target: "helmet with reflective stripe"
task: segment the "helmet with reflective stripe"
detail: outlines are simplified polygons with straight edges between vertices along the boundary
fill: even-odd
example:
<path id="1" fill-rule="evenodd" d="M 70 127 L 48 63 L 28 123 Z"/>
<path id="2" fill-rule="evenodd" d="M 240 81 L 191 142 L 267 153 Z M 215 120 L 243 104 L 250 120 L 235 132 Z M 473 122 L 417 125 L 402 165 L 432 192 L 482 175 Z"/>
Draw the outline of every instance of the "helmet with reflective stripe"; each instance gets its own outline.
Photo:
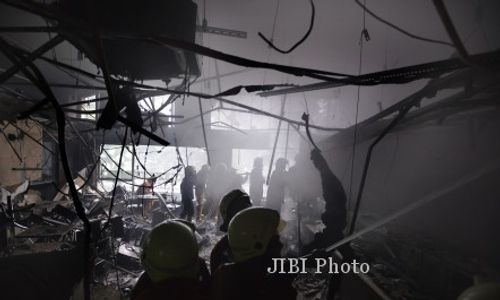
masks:
<path id="1" fill-rule="evenodd" d="M 231 251 L 235 262 L 242 262 L 265 254 L 272 239 L 279 233 L 280 217 L 277 211 L 262 207 L 251 207 L 241 211 L 234 216 L 229 225 L 228 238 Z"/>
<path id="2" fill-rule="evenodd" d="M 192 229 L 180 222 L 176 221 L 167 221 L 157 225 L 149 234 L 144 242 L 141 260 L 143 266 L 146 272 L 153 282 L 157 282 L 171 278 L 197 278 L 199 270 L 198 246 Z"/>
<path id="3" fill-rule="evenodd" d="M 223 197 L 219 205 L 219 211 L 221 215 L 223 222 L 219 229 L 222 231 L 227 232 L 229 223 L 234 216 L 240 211 L 251 206 L 251 201 L 247 193 L 237 189 L 230 192 Z"/>

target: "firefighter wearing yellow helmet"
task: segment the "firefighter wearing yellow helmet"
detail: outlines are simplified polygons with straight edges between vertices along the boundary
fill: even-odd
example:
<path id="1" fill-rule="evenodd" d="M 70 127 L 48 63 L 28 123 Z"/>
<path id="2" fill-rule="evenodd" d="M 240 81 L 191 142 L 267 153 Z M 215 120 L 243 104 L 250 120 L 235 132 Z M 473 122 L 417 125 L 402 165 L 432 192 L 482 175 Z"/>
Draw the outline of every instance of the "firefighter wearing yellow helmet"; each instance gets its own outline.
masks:
<path id="1" fill-rule="evenodd" d="M 145 271 L 139 279 L 132 292 L 131 297 L 132 300 L 150 299 L 162 299 L 167 294 L 174 299 L 205 299 L 206 290 L 206 286 L 202 283 L 200 269 L 202 269 L 201 262 L 198 255 L 198 245 L 193 230 L 185 224 L 175 220 L 161 223 L 154 227 L 147 237 L 143 245 L 143 250 L 141 256 L 141 262 Z"/>
<path id="2" fill-rule="evenodd" d="M 235 262 L 241 262 L 265 254 L 272 240 L 279 240 L 278 232 L 279 234 L 281 220 L 277 211 L 271 209 L 260 207 L 254 207 L 242 211 L 235 216 L 230 222 L 228 234 L 229 243 L 233 256 Z M 279 252 L 274 254 L 279 255 Z"/>
<path id="3" fill-rule="evenodd" d="M 251 206 L 252 205 L 249 195 L 240 190 L 233 190 L 224 196 L 221 200 L 219 206 L 219 211 L 222 221 L 220 228 L 221 232 L 227 232 L 229 223 L 234 216 L 240 211 Z M 230 252 L 227 235 L 224 235 L 217 243 L 212 250 L 210 257 L 210 267 L 212 273 L 221 265 L 228 262 L 232 262 L 232 256 Z"/>
<path id="4" fill-rule="evenodd" d="M 294 275 L 272 273 L 267 272 L 269 267 L 273 265 L 273 258 L 280 258 L 280 253 L 283 246 L 279 239 L 279 233 L 283 224 L 277 210 L 261 207 L 249 207 L 236 214 L 230 222 L 228 232 L 228 239 L 234 262 L 220 266 L 212 276 L 211 286 L 212 298 L 220 300 L 239 299 L 296 299 L 297 294 L 292 285 Z"/>

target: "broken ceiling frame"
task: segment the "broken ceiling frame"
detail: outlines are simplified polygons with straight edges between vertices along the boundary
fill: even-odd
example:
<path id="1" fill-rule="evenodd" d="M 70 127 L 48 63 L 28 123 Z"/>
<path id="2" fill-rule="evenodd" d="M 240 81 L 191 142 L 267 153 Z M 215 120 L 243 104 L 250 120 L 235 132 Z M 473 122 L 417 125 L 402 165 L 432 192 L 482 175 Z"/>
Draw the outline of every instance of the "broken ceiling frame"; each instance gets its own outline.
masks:
<path id="1" fill-rule="evenodd" d="M 231 37 L 245 39 L 247 38 L 247 32 L 243 31 L 210 26 L 204 22 L 202 25 L 197 25 L 195 29 L 199 32 Z M 61 29 L 56 26 L 7 26 L 3 27 L 0 27 L 0 32 L 19 33 L 26 33 L 28 32 L 33 33 L 37 32 L 44 33 L 54 33 Z M 31 12 L 36 13 L 33 9 Z"/>
<path id="2" fill-rule="evenodd" d="M 462 60 L 465 63 L 471 66 L 477 66 L 475 62 L 471 60 L 469 55 L 456 30 L 454 25 L 442 0 L 433 0 L 434 5 L 449 36 L 453 43 L 453 45 L 456 50 L 456 52 Z"/>
<path id="3" fill-rule="evenodd" d="M 358 128 L 368 132 L 359 136 L 356 143 L 362 143 L 372 138 L 381 132 L 380 126 L 385 126 L 386 122 L 390 122 L 392 116 L 400 111 L 409 105 L 413 108 L 400 125 L 404 124 L 408 121 L 416 118 L 436 110 L 458 102 L 469 102 L 473 103 L 473 100 L 469 101 L 465 100 L 488 89 L 493 88 L 500 83 L 499 73 L 488 73 L 480 72 L 476 69 L 468 69 L 452 73 L 441 78 L 429 81 L 428 84 L 416 92 L 406 97 L 378 113 L 357 124 Z M 461 91 L 445 98 L 420 108 L 420 103 L 425 99 L 432 99 L 439 91 L 461 87 Z M 351 140 L 355 126 L 345 128 L 335 136 L 336 139 L 345 140 L 346 145 L 352 145 Z M 476 81 L 476 85 L 472 84 Z M 474 79 L 475 76 L 479 76 Z"/>
<path id="4" fill-rule="evenodd" d="M 55 109 L 58 133 L 59 147 L 59 152 L 61 159 L 62 165 L 69 187 L 76 212 L 78 216 L 83 223 L 84 227 L 84 255 L 83 259 L 85 290 L 86 299 L 89 299 L 90 293 L 90 288 L 92 261 L 90 250 L 90 242 L 91 238 L 90 223 L 87 217 L 82 203 L 79 198 L 75 185 L 72 179 L 72 175 L 66 150 L 65 137 L 65 115 L 46 80 L 42 74 L 31 61 L 45 51 L 46 48 L 52 48 L 63 41 L 58 35 L 55 38 L 46 43 L 31 55 L 27 58 L 22 55 L 16 55 L 15 49 L 11 48 L 9 44 L 0 39 L 0 49 L 15 66 L 11 70 L 21 70 L 46 97 L 51 102 Z M 29 71 L 24 67 L 29 67 Z"/>
<path id="5" fill-rule="evenodd" d="M 80 31 L 81 34 L 88 34 L 89 30 L 88 25 L 75 19 L 70 17 L 61 11 L 55 10 L 47 6 L 23 0 L 18 1 L 8 0 L 1 0 L 1 2 L 19 9 L 27 11 L 59 22 L 59 27 L 62 24 L 71 28 L 75 31 Z M 332 72 L 290 67 L 286 66 L 279 67 L 294 73 L 311 72 L 319 74 L 325 74 L 333 76 L 339 76 L 344 77 L 349 75 L 340 74 Z M 143 40 L 147 42 L 158 43 L 164 43 L 166 42 L 165 38 L 159 37 L 162 41 L 156 41 L 146 37 L 129 37 L 125 36 L 120 39 L 137 40 Z M 115 35 L 109 36 L 103 35 L 103 39 L 116 39 L 119 37 Z M 170 46 L 199 54 L 198 51 L 194 51 L 173 45 Z M 169 39 L 172 42 L 179 42 L 182 44 L 184 41 Z M 188 45 L 200 46 L 192 43 L 185 42 Z M 270 66 L 278 66 L 271 64 L 263 64 Z M 248 62 L 252 62 L 251 60 L 245 60 Z M 258 63 L 254 61 L 253 62 Z"/>
<path id="6" fill-rule="evenodd" d="M 266 111 L 262 110 L 231 100 L 213 95 L 209 95 L 202 93 L 193 92 L 187 91 L 177 91 L 172 89 L 161 87 L 143 84 L 138 83 L 130 81 L 122 80 L 116 80 L 116 82 L 120 84 L 133 86 L 139 88 L 161 91 L 168 93 L 192 96 L 196 98 L 217 100 L 231 105 L 249 110 L 261 115 L 263 115 L 277 119 L 280 119 L 286 122 L 301 126 L 306 124 L 303 122 L 293 120 L 270 113 Z M 316 129 L 328 131 L 336 131 L 343 130 L 340 128 L 332 128 L 320 126 L 312 125 L 309 127 Z"/>
<path id="7" fill-rule="evenodd" d="M 104 37 L 102 38 L 138 39 L 147 40 L 154 43 L 166 44 L 170 46 L 177 47 L 188 51 L 192 51 L 198 54 L 205 55 L 246 66 L 257 67 L 273 68 L 279 71 L 291 73 L 301 76 L 315 74 L 334 76 L 340 76 L 344 78 L 328 78 L 334 82 L 332 86 L 336 87 L 347 84 L 355 84 L 368 85 L 386 83 L 402 83 L 418 79 L 423 77 L 434 76 L 441 73 L 450 71 L 465 67 L 455 60 L 440 61 L 435 63 L 425 64 L 369 74 L 358 76 L 353 76 L 325 71 L 307 69 L 261 63 L 230 55 L 191 43 L 164 38 L 162 37 L 157 40 L 143 37 L 113 37 Z M 493 52 L 487 55 L 475 57 L 478 59 L 492 59 L 497 63 L 498 57 L 498 52 Z M 311 89 L 333 87 L 327 83 L 316 83 Z M 196 97 L 208 98 L 208 95 L 190 94 Z M 66 21 L 63 17 L 51 15 L 54 18 Z M 26 3 L 17 5 L 23 6 L 26 10 Z M 11 5 L 11 1 L 3 1 Z M 165 92 L 172 92 L 171 89 Z M 299 87 L 296 91 L 301 91 Z M 38 5 L 37 9 L 42 8 Z M 299 126 L 304 124 L 295 124 Z M 320 130 L 325 128 L 316 128 Z M 32 12 L 34 7 L 31 7 Z M 278 93 L 283 91 L 277 91 Z"/>
<path id="8" fill-rule="evenodd" d="M 0 80 L 6 80 L 15 74 L 17 71 L 21 70 L 24 72 L 28 72 L 23 69 L 26 65 L 31 65 L 31 69 L 36 68 L 31 62 L 47 51 L 60 44 L 63 40 L 60 36 L 57 36 L 40 47 L 27 57 L 19 56 L 20 60 L 20 63 L 18 63 L 0 76 Z M 49 98 L 54 96 L 50 90 L 50 85 L 48 84 L 40 73 L 37 80 L 29 73 L 25 73 L 26 76 L 34 80 L 34 84 L 39 87 L 42 92 L 50 95 L 44 100 L 34 105 L 34 107 L 38 108 L 44 105 L 50 101 L 54 106 L 55 98 L 52 100 Z M 124 118 L 120 117 L 117 120 L 131 127 L 134 131 L 138 131 L 159 143 L 167 146 L 169 143 L 163 139 L 144 129 Z M 16 50 L 6 42 L 0 38 L 0 43 L 4 49 L 11 49 L 10 51 Z M 109 78 L 108 74 L 105 74 L 105 78 Z M 45 86 L 40 86 L 43 82 Z M 21 114 L 25 117 L 29 115 Z M 33 108 L 28 111 L 32 112 Z M 58 113 L 56 107 L 56 114 Z M 109 87 L 108 92 L 109 94 Z"/>
<path id="9" fill-rule="evenodd" d="M 366 78 L 363 80 L 368 80 L 370 77 L 375 78 L 380 76 L 383 77 L 404 77 L 408 75 L 415 78 L 412 80 L 423 79 L 415 77 L 419 73 L 425 72 L 436 73 L 428 78 L 436 78 L 439 73 L 443 74 L 462 69 L 468 68 L 468 66 L 462 63 L 460 59 L 456 58 L 452 58 L 450 59 L 416 65 L 363 75 L 360 76 Z M 275 96 L 285 94 L 297 93 L 342 87 L 347 84 L 340 82 L 319 82 L 306 85 L 289 88 L 278 90 L 262 92 L 257 95 L 265 97 Z M 474 55 L 472 59 L 474 61 L 489 68 L 497 67 L 500 63 L 500 51 L 495 51 Z M 401 83 L 406 83 L 408 82 L 402 81 Z M 439 72 L 438 69 L 442 69 Z"/>
<path id="10" fill-rule="evenodd" d="M 239 65 L 248 67 L 273 69 L 278 71 L 300 76 L 306 76 L 314 78 L 337 83 L 361 85 L 370 85 L 386 83 L 403 83 L 422 78 L 434 77 L 439 74 L 466 67 L 452 60 L 446 61 L 440 61 L 450 64 L 447 66 L 442 64 L 438 69 L 432 68 L 428 65 L 424 67 L 415 69 L 416 66 L 410 67 L 406 71 L 402 72 L 401 68 L 396 72 L 392 70 L 357 76 L 354 76 L 326 71 L 315 70 L 304 68 L 299 68 L 260 62 L 247 59 L 228 54 L 188 42 L 162 37 L 155 38 L 136 36 L 121 36 L 113 35 L 111 36 L 102 36 L 103 39 L 114 39 L 139 40 L 180 49 L 215 58 Z M 55 13 L 51 11 L 42 12 L 44 6 L 34 6 L 23 2 L 14 4 L 8 0 L 2 0 L 4 3 L 33 12 L 37 10 L 39 14 L 52 18 L 61 22 L 68 22 L 67 18 L 60 13 Z M 86 27 L 82 24 L 74 23 L 77 21 L 71 20 L 68 24 L 77 28 L 82 29 Z M 471 57 L 471 60 L 478 64 L 485 64 L 488 62 L 476 62 L 479 57 Z M 437 62 L 433 67 L 437 67 L 440 62 Z"/>
<path id="11" fill-rule="evenodd" d="M 383 19 L 370 10 L 366 7 L 366 4 L 362 4 L 360 0 L 354 0 L 357 5 L 361 7 L 364 11 L 377 20 L 382 23 L 398 31 L 403 34 L 415 39 L 427 42 L 432 43 L 438 44 L 451 47 L 455 46 L 451 43 L 447 42 L 428 38 L 415 35 Z"/>
<path id="12" fill-rule="evenodd" d="M 299 92 L 324 88 L 338 87 L 347 84 L 376 84 L 383 83 L 388 77 L 401 83 L 421 78 L 419 74 L 423 73 L 434 74 L 437 72 L 447 72 L 465 67 L 455 60 L 448 60 L 435 63 L 425 64 L 358 76 L 347 80 L 340 80 L 336 78 L 334 83 L 319 82 L 308 86 L 261 93 L 264 97 L 282 93 Z M 264 64 L 229 55 L 210 49 L 196 45 L 164 38 L 160 38 L 161 43 L 167 42 L 171 46 L 178 47 L 201 54 L 224 60 L 230 62 L 237 62 L 240 64 L 257 63 L 258 66 L 263 67 L 278 68 L 279 71 L 288 72 L 317 72 L 328 75 L 349 77 L 350 75 L 301 68 L 297 68 L 268 64 Z M 17 3 L 16 6 L 32 12 L 38 11 L 40 13 L 41 6 L 34 6 L 28 3 Z M 44 12 L 43 15 L 66 21 L 64 17 L 51 15 L 51 12 Z M 492 52 L 489 58 L 493 58 L 498 60 L 498 52 Z M 192 94 L 190 95 L 208 99 L 208 95 Z M 394 112 L 394 107 L 392 107 L 382 113 L 386 114 Z M 378 114 L 365 121 L 378 118 L 382 116 Z M 31 28 L 40 31 L 46 31 L 50 29 L 35 28 Z M 12 4 L 12 1 L 4 1 L 5 3 Z M 441 70 L 432 69 L 436 67 Z M 249 107 L 243 107 L 247 109 L 252 109 Z M 172 92 L 171 89 L 165 92 Z M 319 130 L 325 128 L 315 128 Z M 304 124 L 295 124 L 299 126 Z"/>
<path id="13" fill-rule="evenodd" d="M 117 186 L 120 172 L 121 169 L 122 171 L 122 162 L 124 151 L 126 147 L 128 135 L 128 127 L 125 127 L 125 132 L 123 136 L 123 139 L 119 157 L 118 165 L 117 166 L 118 168 L 116 172 L 115 177 L 112 193 L 109 206 L 108 217 L 106 222 L 103 227 L 102 226 L 101 232 L 105 230 L 109 225 L 110 224 L 112 215 L 115 198 L 117 190 Z"/>
<path id="14" fill-rule="evenodd" d="M 21 63 L 16 64 L 0 75 L 0 85 L 6 81 L 30 63 L 45 53 L 64 41 L 64 40 L 61 36 L 57 35 L 57 36 L 51 39 L 32 52 L 31 54 L 24 58 Z M 1 47 L 6 47 L 8 44 L 4 39 L 0 37 L 0 42 L 4 45 Z"/>
<path id="15" fill-rule="evenodd" d="M 378 126 L 374 132 L 372 131 L 370 136 L 359 139 L 355 138 L 355 143 L 358 144 L 373 139 L 370 144 L 364 161 L 363 170 L 355 204 L 354 212 L 350 221 L 349 231 L 349 235 L 353 235 L 367 177 L 369 169 L 372 153 L 377 144 L 391 131 L 392 131 L 404 121 L 407 115 L 413 107 L 420 107 L 420 104 L 424 98 L 433 98 L 439 90 L 462 87 L 463 91 L 457 93 L 447 98 L 415 111 L 411 114 L 409 119 L 424 115 L 457 102 L 473 102 L 473 100 L 465 101 L 477 94 L 492 92 L 498 96 L 499 89 L 500 77 L 498 72 L 488 72 L 473 68 L 468 69 L 456 72 L 442 78 L 432 80 L 422 89 L 385 110 L 352 127 L 346 129 L 339 136 L 352 138 L 352 132 L 357 130 L 359 127 L 366 128 L 373 123 L 377 122 L 384 127 Z M 394 114 L 398 114 L 391 120 L 383 120 L 384 117 Z M 490 95 L 491 98 L 495 97 Z"/>
<path id="16" fill-rule="evenodd" d="M 186 51 L 191 51 L 197 54 L 207 56 L 245 67 L 272 69 L 281 72 L 297 76 L 305 76 L 335 83 L 341 83 L 345 85 L 362 85 L 397 84 L 409 82 L 424 78 L 434 78 L 441 74 L 469 67 L 459 59 L 450 59 L 412 66 L 355 76 L 326 71 L 280 65 L 260 62 L 228 54 L 202 46 L 195 44 L 163 37 L 153 38 L 122 36 L 111 36 L 110 39 L 129 39 L 134 40 L 138 39 L 161 45 L 179 48 Z M 497 66 L 500 62 L 500 51 L 494 51 L 472 56 L 471 58 L 476 64 L 490 67 Z"/>

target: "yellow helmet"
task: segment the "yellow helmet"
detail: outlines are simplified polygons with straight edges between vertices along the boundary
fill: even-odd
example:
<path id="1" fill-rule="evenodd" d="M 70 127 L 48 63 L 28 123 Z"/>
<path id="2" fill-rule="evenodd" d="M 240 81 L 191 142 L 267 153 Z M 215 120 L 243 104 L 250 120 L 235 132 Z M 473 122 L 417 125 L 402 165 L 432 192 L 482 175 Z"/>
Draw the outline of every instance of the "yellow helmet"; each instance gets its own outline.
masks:
<path id="1" fill-rule="evenodd" d="M 251 207 L 241 211 L 234 216 L 229 225 L 228 238 L 231 251 L 235 262 L 241 262 L 262 255 L 266 252 L 271 239 L 279 233 L 280 229 L 281 220 L 277 211 L 262 207 Z"/>
<path id="2" fill-rule="evenodd" d="M 221 200 L 219 206 L 219 211 L 223 221 L 222 225 L 220 226 L 220 230 L 226 232 L 228 228 L 229 223 L 236 213 L 242 210 L 251 206 L 251 201 L 248 195 L 239 189 L 235 189 L 224 196 Z"/>
<path id="3" fill-rule="evenodd" d="M 500 283 L 484 283 L 482 284 L 478 284 L 471 287 L 467 289 L 459 296 L 457 300 L 496 300 L 500 299 Z"/>
<path id="4" fill-rule="evenodd" d="M 186 225 L 177 221 L 166 221 L 155 226 L 145 240 L 141 257 L 142 264 L 146 272 L 153 282 L 157 282 L 171 278 L 197 278 L 199 270 L 198 246 L 192 230 Z"/>

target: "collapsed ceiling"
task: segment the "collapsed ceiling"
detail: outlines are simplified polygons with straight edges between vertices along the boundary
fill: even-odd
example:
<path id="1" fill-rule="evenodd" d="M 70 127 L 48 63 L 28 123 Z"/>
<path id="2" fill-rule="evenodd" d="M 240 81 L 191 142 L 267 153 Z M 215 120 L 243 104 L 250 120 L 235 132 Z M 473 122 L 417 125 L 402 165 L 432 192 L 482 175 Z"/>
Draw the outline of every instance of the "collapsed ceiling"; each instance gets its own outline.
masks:
<path id="1" fill-rule="evenodd" d="M 0 113 L 5 141 L 13 152 L 3 160 L 17 176 L 6 176 L 2 185 L 20 184 L 21 178 L 43 183 L 48 167 L 58 170 L 48 180 L 57 188 L 55 202 L 65 197 L 72 200 L 72 222 L 80 218 L 85 236 L 84 258 L 89 262 L 92 225 L 88 215 L 100 209 L 84 201 L 80 191 L 88 185 L 94 196 L 111 201 L 106 227 L 110 222 L 118 181 L 134 188 L 135 164 L 139 164 L 144 176 L 162 178 L 162 186 L 171 185 L 172 195 L 182 166 L 189 165 L 188 149 L 203 149 L 203 160 L 210 165 L 240 163 L 240 151 L 265 151 L 269 179 L 273 164 L 280 155 L 295 156 L 296 165 L 310 160 L 303 155 L 310 148 L 322 150 L 349 193 L 350 226 L 345 231 L 351 234 L 373 214 L 378 221 L 363 230 L 375 235 L 390 222 L 439 197 L 432 193 L 431 186 L 440 191 L 456 191 L 493 171 L 485 167 L 449 185 L 455 178 L 444 171 L 435 175 L 443 183 L 434 187 L 432 176 L 413 178 L 423 186 L 410 194 L 412 201 L 398 201 L 399 189 L 390 197 L 380 191 L 369 176 L 385 172 L 383 158 L 375 156 L 396 136 L 401 132 L 411 133 L 427 126 L 454 127 L 440 138 L 463 146 L 463 141 L 453 140 L 454 134 L 468 126 L 472 136 L 479 135 L 479 127 L 493 134 L 498 111 L 500 51 L 499 1 L 376 1 L 279 1 L 200 1 L 54 1 L 0 0 Z M 149 147 L 175 146 L 167 171 L 156 175 L 146 167 Z M 494 159 L 495 141 L 477 138 L 484 142 L 477 146 L 477 166 Z M 108 174 L 115 181 L 108 196 L 95 182 L 101 180 L 99 172 Z M 417 157 L 431 161 L 440 159 L 406 149 L 402 166 Z M 40 151 L 31 154 L 11 146 L 24 138 Z M 478 251 L 467 249 L 470 255 L 489 255 L 496 245 Z M 129 152 L 132 162 L 128 172 L 123 166 L 124 148 Z M 388 244 L 398 239 L 391 227 L 383 236 Z M 405 144 L 419 147 L 422 130 Z M 37 158 L 41 163 L 33 168 L 26 165 L 27 157 Z M 421 219 L 416 217 L 403 224 L 412 230 Z M 454 162 L 442 158 L 441 165 L 453 170 Z M 436 232 L 443 250 L 449 240 Z M 87 264 L 84 271 L 87 283 L 93 266 Z M 9 164 L 18 160 L 25 164 L 18 170 Z M 110 145 L 119 145 L 116 155 L 110 155 Z M 360 234 L 348 237 L 342 244 L 355 240 Z M 390 205 L 377 205 L 383 197 Z M 470 170 L 457 167 L 456 174 Z M 361 249 L 366 240 L 358 240 Z"/>

